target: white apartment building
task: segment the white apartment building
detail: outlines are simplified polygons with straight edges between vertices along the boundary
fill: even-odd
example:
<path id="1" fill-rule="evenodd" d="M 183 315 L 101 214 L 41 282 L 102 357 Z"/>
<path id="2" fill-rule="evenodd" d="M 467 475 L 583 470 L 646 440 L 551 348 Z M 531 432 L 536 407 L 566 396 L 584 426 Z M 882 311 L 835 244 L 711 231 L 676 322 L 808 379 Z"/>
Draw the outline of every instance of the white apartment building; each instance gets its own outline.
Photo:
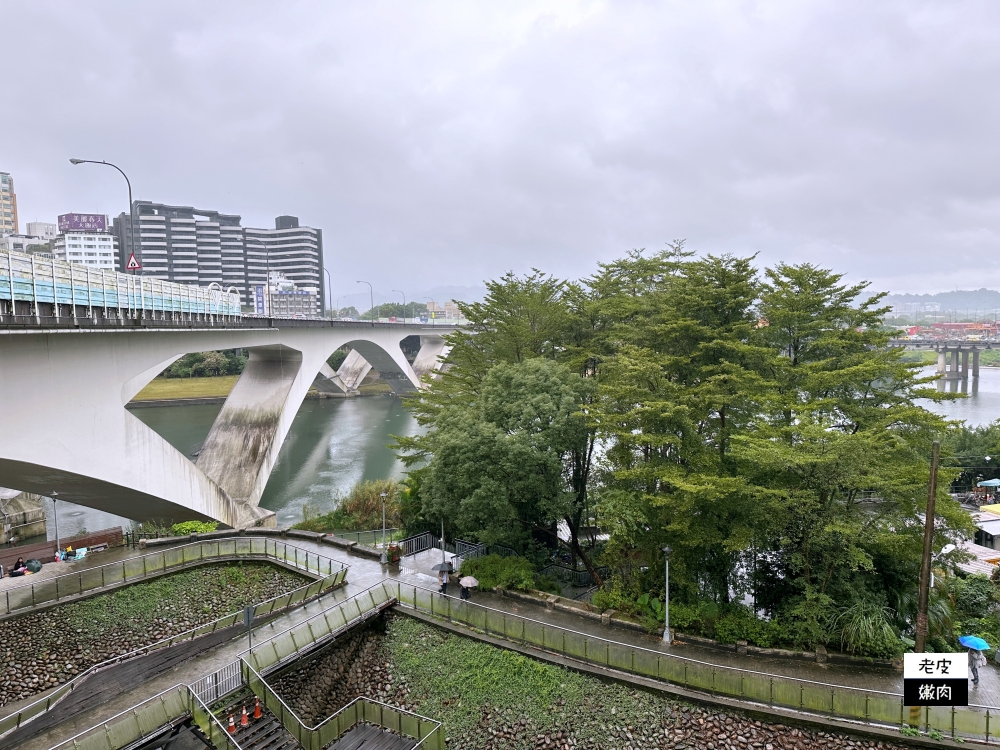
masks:
<path id="1" fill-rule="evenodd" d="M 58 236 L 52 254 L 57 258 L 72 263 L 82 264 L 96 268 L 103 268 L 111 270 L 117 269 L 115 239 L 112 235 L 104 233 L 69 233 Z"/>

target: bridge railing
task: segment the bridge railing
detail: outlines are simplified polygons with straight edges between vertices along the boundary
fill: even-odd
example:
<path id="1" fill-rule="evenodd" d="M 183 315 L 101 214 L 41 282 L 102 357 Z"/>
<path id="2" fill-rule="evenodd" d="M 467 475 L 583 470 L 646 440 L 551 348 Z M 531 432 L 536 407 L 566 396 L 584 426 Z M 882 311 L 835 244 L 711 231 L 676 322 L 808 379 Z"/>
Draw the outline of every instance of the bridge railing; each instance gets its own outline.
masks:
<path id="1" fill-rule="evenodd" d="M 345 577 L 348 565 L 316 553 L 305 550 L 280 540 L 263 537 L 234 537 L 229 539 L 205 540 L 163 549 L 123 560 L 69 573 L 7 589 L 1 601 L 5 616 L 17 614 L 67 599 L 119 587 L 125 584 L 204 564 L 235 559 L 255 559 L 276 561 L 315 577 L 325 577 L 341 571 Z"/>
<path id="2" fill-rule="evenodd" d="M 898 727 L 911 726 L 953 737 L 985 741 L 996 740 L 1000 707 L 977 705 L 965 707 L 925 707 L 912 714 L 901 693 L 856 688 L 720 665 L 611 640 L 444 595 L 432 590 L 396 581 L 384 581 L 401 606 L 465 625 L 485 633 L 579 660 L 681 686 L 688 689 L 760 704 L 866 724 Z"/>
<path id="3" fill-rule="evenodd" d="M 398 544 L 401 550 L 403 556 L 413 555 L 431 548 L 437 546 L 438 542 L 438 538 L 430 532 L 423 532 L 401 540 Z"/>
<path id="4" fill-rule="evenodd" d="M 76 307 L 86 307 L 92 317 L 94 308 L 129 312 L 148 311 L 152 313 L 236 317 L 242 315 L 239 292 L 180 284 L 62 261 L 55 259 L 7 251 L 0 253 L 0 300 L 28 302 L 33 305 L 34 314 L 38 315 L 37 303 L 72 306 L 74 310 L 68 317 L 75 317 Z"/>

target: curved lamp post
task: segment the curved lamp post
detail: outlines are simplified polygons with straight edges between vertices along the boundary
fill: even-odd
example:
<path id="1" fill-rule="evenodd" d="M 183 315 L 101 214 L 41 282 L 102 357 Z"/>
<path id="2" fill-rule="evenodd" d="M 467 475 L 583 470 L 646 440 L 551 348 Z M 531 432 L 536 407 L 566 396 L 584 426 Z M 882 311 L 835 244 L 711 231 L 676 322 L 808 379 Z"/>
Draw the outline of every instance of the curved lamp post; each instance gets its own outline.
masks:
<path id="1" fill-rule="evenodd" d="M 327 305 L 332 299 L 332 282 L 330 273 L 328 269 L 324 267 L 324 271 L 326 275 L 328 283 L 327 286 L 327 292 L 324 301 Z"/>
<path id="2" fill-rule="evenodd" d="M 383 564 L 387 562 L 386 546 L 385 542 L 386 532 L 386 501 L 387 493 L 383 491 L 380 495 L 382 502 L 383 518 L 382 541 L 382 562 Z"/>
<path id="3" fill-rule="evenodd" d="M 371 319 L 372 328 L 374 326 L 375 319 L 374 316 L 375 314 L 373 298 L 373 291 L 371 283 L 366 281 L 359 280 L 355 283 L 364 283 L 368 285 L 370 290 Z"/>
<path id="4" fill-rule="evenodd" d="M 665 555 L 665 595 L 664 602 L 665 624 L 663 636 L 663 642 L 669 645 L 672 641 L 669 622 L 669 560 L 673 549 L 669 545 L 663 547 L 662 550 Z"/>
<path id="5" fill-rule="evenodd" d="M 133 206 L 132 194 L 130 181 L 125 172 L 119 167 L 109 162 L 71 158 L 70 163 L 74 165 L 85 164 L 96 164 L 108 166 L 117 170 L 124 178 L 127 184 L 129 199 L 130 233 L 130 239 L 131 245 L 130 252 L 134 255 L 135 247 L 135 220 Z"/>

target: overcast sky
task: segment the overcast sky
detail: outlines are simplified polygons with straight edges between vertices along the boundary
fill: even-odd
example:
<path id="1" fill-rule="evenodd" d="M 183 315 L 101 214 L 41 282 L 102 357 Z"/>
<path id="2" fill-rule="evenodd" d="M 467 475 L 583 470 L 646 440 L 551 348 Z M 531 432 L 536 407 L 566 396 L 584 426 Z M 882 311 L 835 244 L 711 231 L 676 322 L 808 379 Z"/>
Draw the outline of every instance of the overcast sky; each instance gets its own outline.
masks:
<path id="1" fill-rule="evenodd" d="M 698 252 L 760 253 L 761 263 L 814 261 L 892 291 L 926 292 L 1000 285 L 1000 6 L 995 1 L 665 2 L 240 2 L 99 3 L 4 0 L 0 5 L 5 70 L 0 76 L 0 170 L 14 174 L 21 224 L 69 211 L 118 213 L 127 207 L 124 184 L 112 169 L 68 164 L 69 157 L 113 160 L 131 175 L 135 197 L 241 214 L 245 226 L 273 226 L 274 215 L 289 213 L 322 230 L 335 293 L 357 291 L 355 279 L 369 279 L 380 292 L 478 285 L 484 279 L 537 267 L 563 277 L 581 277 L 635 247 L 657 248 L 678 237 Z"/>

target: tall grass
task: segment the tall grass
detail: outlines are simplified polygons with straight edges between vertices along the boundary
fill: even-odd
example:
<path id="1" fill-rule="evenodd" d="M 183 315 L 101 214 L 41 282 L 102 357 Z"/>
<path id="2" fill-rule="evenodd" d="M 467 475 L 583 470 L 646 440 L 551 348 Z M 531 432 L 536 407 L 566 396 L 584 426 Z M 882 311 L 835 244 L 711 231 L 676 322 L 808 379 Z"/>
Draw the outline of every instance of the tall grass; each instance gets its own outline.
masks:
<path id="1" fill-rule="evenodd" d="M 355 485 L 347 495 L 337 499 L 337 507 L 332 512 L 309 518 L 307 505 L 304 509 L 305 519 L 293 528 L 325 533 L 340 530 L 358 531 L 382 528 L 382 493 L 386 493 L 386 526 L 397 528 L 400 524 L 400 484 L 393 480 L 368 480 Z"/>

